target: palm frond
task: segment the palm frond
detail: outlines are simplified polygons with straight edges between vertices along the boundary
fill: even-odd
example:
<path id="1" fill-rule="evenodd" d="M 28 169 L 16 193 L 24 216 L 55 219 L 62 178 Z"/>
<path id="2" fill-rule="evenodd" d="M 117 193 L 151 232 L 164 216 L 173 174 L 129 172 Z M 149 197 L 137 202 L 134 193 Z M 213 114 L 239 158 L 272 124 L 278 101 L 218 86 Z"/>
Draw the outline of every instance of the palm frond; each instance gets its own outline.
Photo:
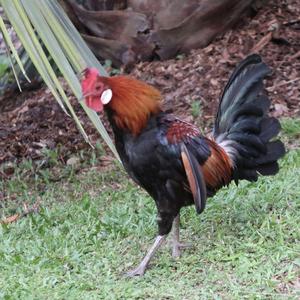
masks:
<path id="1" fill-rule="evenodd" d="M 80 121 L 76 115 L 70 102 L 49 60 L 48 52 L 86 113 L 105 141 L 117 158 L 119 158 L 114 145 L 97 114 L 93 111 L 86 107 L 82 99 L 81 86 L 77 74 L 87 67 L 91 66 L 96 67 L 103 76 L 107 76 L 106 72 L 82 39 L 80 35 L 56 0 L 41 0 L 37 1 L 19 0 L 1 0 L 1 4 L 8 19 L 12 25 L 29 56 L 42 78 L 49 88 L 55 98 L 66 113 L 70 113 L 87 142 L 90 142 Z M 2 18 L 0 21 L 0 27 L 6 42 L 14 57 L 17 63 L 21 63 L 10 39 L 6 37 L 7 32 Z"/>

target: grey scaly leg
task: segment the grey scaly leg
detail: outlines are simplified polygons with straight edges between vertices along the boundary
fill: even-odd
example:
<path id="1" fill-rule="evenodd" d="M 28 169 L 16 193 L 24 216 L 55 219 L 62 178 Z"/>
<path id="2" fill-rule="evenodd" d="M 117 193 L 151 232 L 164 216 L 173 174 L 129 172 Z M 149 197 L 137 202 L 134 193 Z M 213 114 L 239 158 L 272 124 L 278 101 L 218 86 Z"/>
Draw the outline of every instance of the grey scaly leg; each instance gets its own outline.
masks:
<path id="1" fill-rule="evenodd" d="M 187 248 L 191 247 L 191 244 L 186 244 L 180 243 L 179 236 L 180 218 L 180 214 L 178 214 L 175 218 L 173 222 L 173 226 L 172 243 L 173 241 L 172 250 L 172 254 L 173 258 L 176 258 L 180 256 L 181 254 L 181 249 L 183 248 Z"/>
<path id="2" fill-rule="evenodd" d="M 141 262 L 138 267 L 133 270 L 126 273 L 127 276 L 131 277 L 136 276 L 140 276 L 144 275 L 146 269 L 150 261 L 154 255 L 155 253 L 165 240 L 167 236 L 168 235 L 158 235 L 155 240 L 153 244 L 146 255 Z"/>

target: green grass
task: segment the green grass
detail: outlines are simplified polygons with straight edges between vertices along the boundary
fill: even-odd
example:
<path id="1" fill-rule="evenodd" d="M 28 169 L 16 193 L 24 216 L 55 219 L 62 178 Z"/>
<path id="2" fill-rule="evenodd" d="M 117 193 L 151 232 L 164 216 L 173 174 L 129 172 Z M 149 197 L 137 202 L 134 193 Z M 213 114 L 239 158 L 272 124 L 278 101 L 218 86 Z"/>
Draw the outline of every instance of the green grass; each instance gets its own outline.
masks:
<path id="1" fill-rule="evenodd" d="M 201 117 L 202 113 L 201 102 L 199 100 L 195 100 L 197 101 L 192 102 L 191 107 L 191 113 L 193 117 L 194 118 Z"/>
<path id="2" fill-rule="evenodd" d="M 56 182 L 49 180 L 49 173 L 25 179 L 26 168 L 32 168 L 31 164 L 26 165 L 9 181 L 1 184 L 7 196 L 5 201 L 0 202 L 0 218 L 14 213 L 23 201 L 34 202 L 39 198 L 42 206 L 40 213 L 26 217 L 13 224 L 0 226 L 0 299 L 276 299 L 299 299 L 300 259 L 300 150 L 291 150 L 281 162 L 281 171 L 277 176 L 261 178 L 255 183 L 241 182 L 238 188 L 233 184 L 223 189 L 213 198 L 209 199 L 205 212 L 198 217 L 192 207 L 182 211 L 181 240 L 193 243 L 193 248 L 184 251 L 182 257 L 176 260 L 172 259 L 169 246 L 165 245 L 154 259 L 144 277 L 130 279 L 123 276 L 124 272 L 137 264 L 153 241 L 156 233 L 156 211 L 153 200 L 127 178 L 123 171 L 116 166 L 109 170 L 92 170 L 75 174 L 70 172 L 64 181 Z M 300 131 L 300 123 L 286 121 L 283 126 L 284 138 L 290 143 Z"/>

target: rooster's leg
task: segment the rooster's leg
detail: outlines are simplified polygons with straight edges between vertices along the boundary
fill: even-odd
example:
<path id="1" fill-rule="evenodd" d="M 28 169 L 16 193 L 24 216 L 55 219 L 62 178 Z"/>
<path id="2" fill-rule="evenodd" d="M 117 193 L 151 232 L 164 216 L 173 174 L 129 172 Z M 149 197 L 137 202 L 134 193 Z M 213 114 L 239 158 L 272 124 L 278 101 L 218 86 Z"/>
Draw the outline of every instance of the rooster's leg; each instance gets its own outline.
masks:
<path id="1" fill-rule="evenodd" d="M 187 248 L 191 247 L 191 244 L 186 244 L 180 243 L 179 236 L 180 218 L 180 214 L 178 214 L 175 218 L 173 222 L 173 241 L 172 252 L 172 256 L 175 258 L 179 257 L 181 254 L 181 249 L 183 248 Z"/>
<path id="2" fill-rule="evenodd" d="M 141 262 L 138 267 L 131 271 L 127 272 L 127 276 L 131 277 L 136 276 L 141 276 L 144 274 L 147 267 L 150 261 L 159 247 L 160 247 L 165 240 L 167 236 L 168 235 L 158 235 L 155 240 L 155 241 L 144 258 Z"/>
<path id="3" fill-rule="evenodd" d="M 180 245 L 179 241 L 180 219 L 180 214 L 178 214 L 175 218 L 173 222 L 173 233 L 172 231 L 173 237 L 172 255 L 175 258 L 180 256 Z"/>

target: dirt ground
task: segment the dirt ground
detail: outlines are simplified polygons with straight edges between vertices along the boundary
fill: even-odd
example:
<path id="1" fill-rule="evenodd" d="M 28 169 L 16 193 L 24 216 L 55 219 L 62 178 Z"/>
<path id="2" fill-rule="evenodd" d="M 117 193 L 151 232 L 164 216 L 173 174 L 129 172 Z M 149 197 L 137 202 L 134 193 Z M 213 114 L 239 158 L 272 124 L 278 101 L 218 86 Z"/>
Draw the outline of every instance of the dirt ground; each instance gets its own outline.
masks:
<path id="1" fill-rule="evenodd" d="M 241 59 L 251 53 L 259 53 L 267 64 L 272 68 L 273 72 L 266 84 L 269 95 L 272 100 L 271 114 L 278 117 L 293 116 L 300 116 L 300 9 L 299 0 L 272 1 L 265 7 L 261 9 L 255 17 L 243 19 L 236 27 L 217 39 L 206 48 L 193 51 L 188 55 L 179 55 L 174 59 L 166 61 L 143 62 L 135 66 L 130 74 L 140 79 L 144 80 L 160 89 L 164 97 L 164 105 L 166 109 L 171 109 L 185 120 L 197 123 L 205 128 L 212 123 L 220 94 L 234 67 Z M 64 163 L 74 152 L 90 147 L 84 140 L 72 119 L 65 115 L 46 87 L 40 89 L 0 99 L 0 164 L 10 162 L 18 162 L 25 158 L 36 160 L 41 159 L 44 149 L 60 148 L 60 158 Z M 73 96 L 69 93 L 78 113 L 91 140 L 95 142 L 99 137 L 95 130 Z M 196 107 L 192 104 L 198 101 L 200 105 Z M 5 177 L 9 174 L 1 174 Z M 11 97 L 15 98 L 13 102 Z"/>

